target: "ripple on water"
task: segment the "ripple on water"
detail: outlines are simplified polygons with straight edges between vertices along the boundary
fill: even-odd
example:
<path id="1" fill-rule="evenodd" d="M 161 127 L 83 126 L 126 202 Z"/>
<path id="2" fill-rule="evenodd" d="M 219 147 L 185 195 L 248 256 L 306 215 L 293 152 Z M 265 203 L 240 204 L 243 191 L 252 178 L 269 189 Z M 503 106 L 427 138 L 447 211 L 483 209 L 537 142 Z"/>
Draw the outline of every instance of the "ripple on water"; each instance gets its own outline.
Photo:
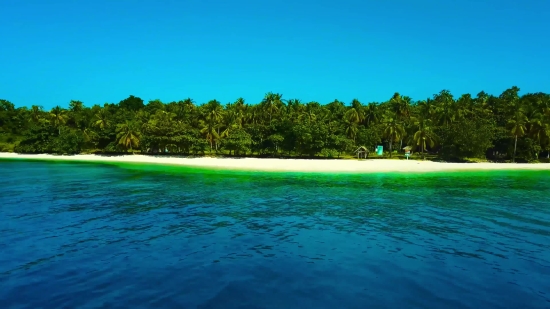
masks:
<path id="1" fill-rule="evenodd" d="M 536 172 L 520 172 L 342 175 L 313 175 L 290 173 L 255 173 L 194 170 L 176 167 L 126 166 L 69 163 L 13 162 L 1 161 L 0 167 L 0 183 L 4 193 L 0 198 L 0 302 L 1 308 L 176 308 L 550 308 L 550 198 L 550 174 Z"/>

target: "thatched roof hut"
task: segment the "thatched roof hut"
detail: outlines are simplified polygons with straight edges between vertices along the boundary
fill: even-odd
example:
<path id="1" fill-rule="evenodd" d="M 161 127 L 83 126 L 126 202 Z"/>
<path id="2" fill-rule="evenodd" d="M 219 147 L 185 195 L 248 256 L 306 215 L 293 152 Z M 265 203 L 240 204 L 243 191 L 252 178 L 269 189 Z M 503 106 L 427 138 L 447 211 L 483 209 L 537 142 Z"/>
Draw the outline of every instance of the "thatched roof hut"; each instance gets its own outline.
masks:
<path id="1" fill-rule="evenodd" d="M 368 148 L 364 146 L 361 146 L 357 148 L 355 152 L 356 152 L 358 158 L 367 158 L 369 154 L 369 152 Z"/>

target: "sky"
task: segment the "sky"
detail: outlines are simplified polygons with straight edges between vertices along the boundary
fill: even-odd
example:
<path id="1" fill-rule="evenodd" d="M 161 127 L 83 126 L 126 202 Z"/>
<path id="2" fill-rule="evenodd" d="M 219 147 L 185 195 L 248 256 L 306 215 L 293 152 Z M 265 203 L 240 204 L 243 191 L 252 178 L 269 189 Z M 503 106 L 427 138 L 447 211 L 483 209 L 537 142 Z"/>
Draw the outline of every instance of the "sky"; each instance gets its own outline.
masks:
<path id="1" fill-rule="evenodd" d="M 514 85 L 521 88 L 521 93 L 550 91 L 550 1 L 546 0 L 383 0 L 217 0 L 93 0 L 0 0 L 0 97 L 20 106 L 40 105 L 47 109 L 58 105 L 66 107 L 71 100 L 80 100 L 87 106 L 109 102 L 116 103 L 130 95 L 138 96 L 147 101 L 157 99 L 167 102 L 191 98 L 200 104 L 213 99 L 226 103 L 242 97 L 249 103 L 258 103 L 269 91 L 283 94 L 284 99 L 298 98 L 304 102 L 315 101 L 325 104 L 336 99 L 349 103 L 354 97 L 364 103 L 386 101 L 396 92 L 420 101 L 446 88 L 457 97 L 464 93 L 475 95 L 482 90 L 497 95 Z"/>

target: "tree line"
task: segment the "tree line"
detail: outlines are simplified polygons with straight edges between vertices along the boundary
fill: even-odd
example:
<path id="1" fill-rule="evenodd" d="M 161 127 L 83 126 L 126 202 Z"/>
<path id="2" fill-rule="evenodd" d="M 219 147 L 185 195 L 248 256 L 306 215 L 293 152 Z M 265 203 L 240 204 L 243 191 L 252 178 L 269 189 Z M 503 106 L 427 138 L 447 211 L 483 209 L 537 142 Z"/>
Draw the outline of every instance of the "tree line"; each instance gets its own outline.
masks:
<path id="1" fill-rule="evenodd" d="M 140 98 L 132 95 L 118 103 L 108 103 L 87 107 L 80 101 L 71 101 L 67 109 L 57 106 L 48 111 L 37 105 L 17 108 L 8 100 L 0 100 L 0 151 L 14 151 L 20 153 L 55 153 L 59 154 L 136 152 L 162 154 L 200 155 L 209 154 L 248 156 L 341 157 L 352 156 L 357 147 L 364 146 L 372 151 L 378 145 L 383 145 L 388 157 L 400 156 L 405 146 L 409 146 L 418 157 L 435 157 L 451 161 L 459 161 L 474 158 L 496 160 L 526 161 L 547 160 L 550 154 L 550 95 L 543 93 L 531 93 L 520 96 L 518 87 L 513 86 L 496 96 L 481 92 L 474 97 L 467 93 L 455 98 L 449 90 L 443 90 L 429 98 L 418 101 L 396 93 L 384 102 L 363 103 L 356 99 L 348 104 L 338 100 L 329 103 L 303 102 L 297 99 L 284 99 L 282 94 L 268 92 L 259 103 L 251 104 L 240 98 L 225 105 L 215 99 L 200 105 L 190 99 L 166 103 L 159 100 L 152 100 L 146 103 Z"/>

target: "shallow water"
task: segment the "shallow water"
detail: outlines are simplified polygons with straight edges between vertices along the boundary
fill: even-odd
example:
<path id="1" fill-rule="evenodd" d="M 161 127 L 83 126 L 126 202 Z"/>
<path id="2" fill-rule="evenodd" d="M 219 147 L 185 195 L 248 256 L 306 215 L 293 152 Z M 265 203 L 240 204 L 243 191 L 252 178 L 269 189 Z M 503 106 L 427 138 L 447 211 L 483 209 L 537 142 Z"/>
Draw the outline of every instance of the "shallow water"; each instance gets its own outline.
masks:
<path id="1" fill-rule="evenodd" d="M 0 166 L 0 308 L 362 308 L 550 308 L 550 172 L 465 172 L 457 173 L 340 175 L 320 174 L 225 172 L 161 166 L 17 161 L 3 160 Z"/>

